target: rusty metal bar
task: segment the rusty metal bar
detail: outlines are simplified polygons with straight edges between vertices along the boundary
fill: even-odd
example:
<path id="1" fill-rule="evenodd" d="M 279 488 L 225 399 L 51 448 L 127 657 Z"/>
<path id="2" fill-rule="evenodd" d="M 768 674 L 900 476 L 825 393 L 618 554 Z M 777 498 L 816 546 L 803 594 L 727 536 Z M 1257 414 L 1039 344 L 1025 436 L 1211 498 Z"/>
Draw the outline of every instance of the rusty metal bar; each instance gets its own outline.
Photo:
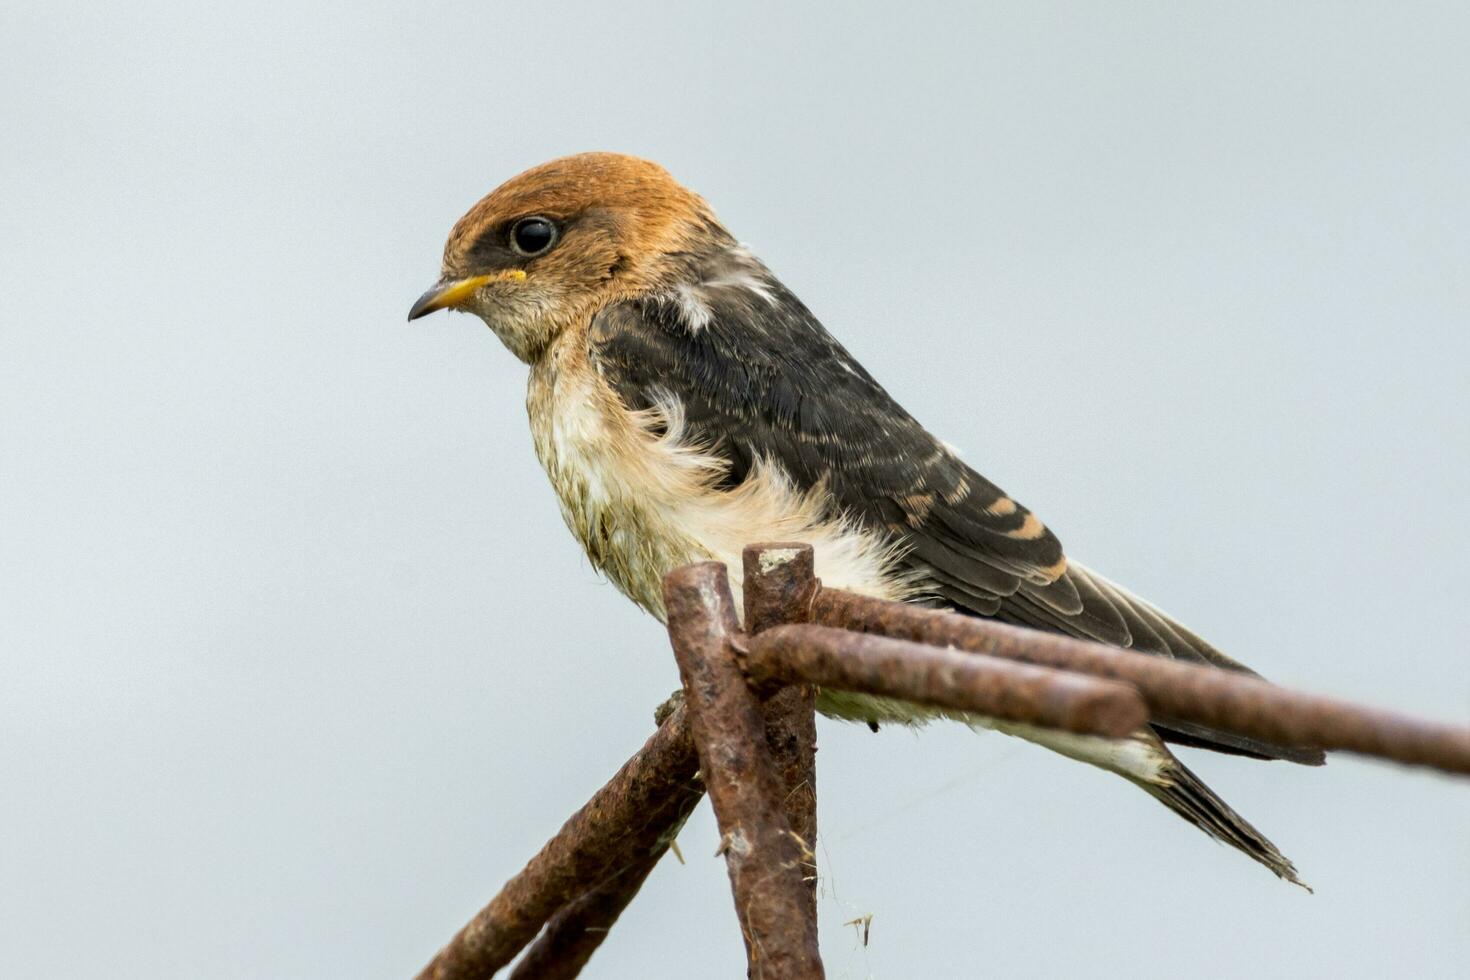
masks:
<path id="1" fill-rule="evenodd" d="M 808 914 L 816 923 L 817 903 L 815 754 L 816 750 L 815 686 L 803 683 L 784 686 L 765 702 L 766 737 L 776 772 L 783 788 L 783 809 L 804 856 L 803 874 L 808 896 Z M 747 634 L 755 634 L 777 625 L 806 622 L 818 587 L 812 546 L 798 543 L 766 543 L 747 546 L 742 554 L 744 623 Z"/>
<path id="2" fill-rule="evenodd" d="M 624 870 L 565 906 L 549 921 L 536 940 L 516 963 L 508 980 L 573 980 L 581 971 L 668 848 L 666 842 Z M 696 801 L 702 797 L 700 793 L 689 796 Z"/>
<path id="3" fill-rule="evenodd" d="M 1283 745 L 1342 750 L 1470 775 L 1470 728 L 1442 725 L 1276 687 L 1260 679 L 970 617 L 819 588 L 809 545 L 753 545 L 743 554 L 747 635 L 739 633 L 724 567 L 711 563 L 680 568 L 664 580 L 669 628 L 689 704 L 671 709 L 646 744 L 419 974 L 419 980 L 487 980 L 541 932 L 511 978 L 575 978 L 640 887 L 704 792 L 699 770 L 708 777 L 752 977 L 822 978 L 816 940 L 815 879 L 811 850 L 815 838 L 814 687 L 825 685 L 1085 733 L 1120 736 L 1153 718 L 1192 722 Z"/>
<path id="4" fill-rule="evenodd" d="M 764 737 L 765 719 L 759 702 L 736 663 L 733 642 L 739 630 L 725 566 L 710 562 L 678 568 L 663 580 L 669 632 L 685 691 L 690 728 L 721 834 L 720 852 L 725 856 L 746 949 L 750 977 L 808 980 L 824 977 L 802 872 L 803 855 L 781 807 L 781 790 Z"/>
<path id="5" fill-rule="evenodd" d="M 1263 680 L 1210 667 L 1198 666 L 972 617 L 877 600 L 837 590 L 821 590 L 812 603 L 812 621 L 915 642 L 941 646 L 1127 682 L 1139 689 L 1155 717 L 1188 721 L 1284 745 L 1346 751 L 1470 775 L 1470 728 L 1421 721 L 1407 716 L 1280 688 Z"/>
<path id="6" fill-rule="evenodd" d="M 1122 738 L 1148 721 L 1148 711 L 1140 694 L 1126 683 L 935 647 L 889 637 L 861 634 L 824 626 L 798 625 L 773 628 L 747 641 L 742 652 L 745 668 L 757 682 L 806 681 L 820 686 L 890 697 L 937 707 L 1085 734 Z"/>
<path id="7" fill-rule="evenodd" d="M 747 546 L 742 555 L 745 631 L 752 636 L 774 626 L 809 622 L 813 602 L 819 592 L 819 584 L 814 573 L 814 554 L 811 544 L 760 543 Z"/>
<path id="8" fill-rule="evenodd" d="M 676 709 L 639 751 L 583 806 L 522 870 L 451 941 L 418 975 L 419 980 L 485 980 L 511 961 L 552 916 L 593 889 L 606 887 L 610 896 L 625 889 L 618 912 L 642 882 L 642 877 L 626 871 L 639 868 L 666 845 L 700 798 L 696 754 L 685 709 Z M 583 962 L 596 946 L 595 942 L 584 949 Z"/>

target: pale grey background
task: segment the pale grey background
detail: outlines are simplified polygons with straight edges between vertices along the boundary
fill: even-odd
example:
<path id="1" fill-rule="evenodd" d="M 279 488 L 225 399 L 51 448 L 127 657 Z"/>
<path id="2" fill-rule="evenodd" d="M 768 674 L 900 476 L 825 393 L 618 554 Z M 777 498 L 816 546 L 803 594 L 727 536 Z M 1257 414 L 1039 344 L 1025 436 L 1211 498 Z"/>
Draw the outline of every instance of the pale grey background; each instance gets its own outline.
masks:
<path id="1" fill-rule="evenodd" d="M 562 527 L 524 428 L 522 366 L 466 316 L 404 324 L 454 218 L 502 179 L 549 156 L 598 147 L 653 156 L 699 190 L 915 413 L 1059 530 L 1072 553 L 1157 601 L 1274 679 L 1448 719 L 1470 719 L 1466 387 L 1470 348 L 1470 22 L 1457 4 L 712 5 L 6 3 L 0 17 L 0 632 L 0 975 L 401 979 L 414 971 L 636 746 L 677 678 L 660 628 L 596 578 Z M 824 949 L 831 976 L 1451 976 L 1470 958 L 1470 786 L 1346 758 L 1317 771 L 1194 755 L 1198 769 L 1293 857 L 1319 893 L 1310 897 L 1199 835 L 1125 783 L 1002 738 L 960 731 L 882 732 L 823 723 L 820 758 Z M 594 962 L 589 977 L 739 976 L 741 951 L 707 808 L 681 836 L 689 865 L 664 864 Z M 870 947 L 842 922 L 873 913 Z"/>

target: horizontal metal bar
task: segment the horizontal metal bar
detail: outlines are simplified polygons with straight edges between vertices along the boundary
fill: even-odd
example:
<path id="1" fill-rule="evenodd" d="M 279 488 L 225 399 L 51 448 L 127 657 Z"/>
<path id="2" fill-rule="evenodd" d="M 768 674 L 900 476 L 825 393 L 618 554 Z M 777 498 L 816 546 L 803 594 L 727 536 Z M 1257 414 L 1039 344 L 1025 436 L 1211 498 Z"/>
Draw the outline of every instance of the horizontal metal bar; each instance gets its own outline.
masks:
<path id="1" fill-rule="evenodd" d="M 1155 719 L 1179 719 L 1282 745 L 1345 751 L 1470 775 L 1470 728 L 1424 721 L 1408 716 L 1281 688 L 1258 678 L 1213 667 L 1194 665 L 988 620 L 824 589 L 812 601 L 813 622 L 1128 682 L 1139 690 Z"/>
<path id="2" fill-rule="evenodd" d="M 935 647 L 905 640 L 855 633 L 825 626 L 791 625 L 774 627 L 744 642 L 744 664 L 755 682 L 806 682 L 826 687 L 896 698 L 936 707 L 1087 734 L 1122 737 L 1146 724 L 1148 711 L 1139 693 L 1128 684 Z"/>

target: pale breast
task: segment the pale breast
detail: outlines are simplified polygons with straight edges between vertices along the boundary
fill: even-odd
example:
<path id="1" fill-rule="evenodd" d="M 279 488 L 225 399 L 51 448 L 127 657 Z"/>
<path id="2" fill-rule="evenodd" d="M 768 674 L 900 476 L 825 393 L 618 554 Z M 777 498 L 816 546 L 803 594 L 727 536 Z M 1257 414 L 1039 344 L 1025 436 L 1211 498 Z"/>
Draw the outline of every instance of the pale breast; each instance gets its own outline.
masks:
<path id="1" fill-rule="evenodd" d="M 718 487 L 725 463 L 685 441 L 679 405 L 671 402 L 646 412 L 630 412 L 587 361 L 584 344 L 567 337 L 532 369 L 527 401 L 536 452 L 557 493 L 565 521 L 594 563 L 629 597 L 662 619 L 661 579 L 669 570 L 689 562 L 713 559 L 725 563 L 739 598 L 742 547 L 756 541 L 804 541 L 814 545 L 817 574 L 827 585 L 887 598 L 903 598 L 908 591 L 888 541 L 830 513 L 823 491 L 798 489 L 780 467 L 758 463 L 746 480 L 733 489 Z"/>

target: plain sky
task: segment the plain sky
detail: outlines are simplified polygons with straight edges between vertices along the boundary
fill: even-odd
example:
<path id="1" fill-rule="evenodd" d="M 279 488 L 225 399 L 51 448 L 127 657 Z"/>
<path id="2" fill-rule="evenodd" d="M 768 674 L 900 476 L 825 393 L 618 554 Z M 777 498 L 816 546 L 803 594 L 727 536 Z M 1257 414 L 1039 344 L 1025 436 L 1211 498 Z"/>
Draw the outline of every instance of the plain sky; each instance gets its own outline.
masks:
<path id="1" fill-rule="evenodd" d="M 435 278 L 447 229 L 480 196 L 521 169 L 566 152 L 609 148 L 655 158 L 700 192 L 913 413 L 1057 529 L 1071 554 L 1150 598 L 1274 680 L 1453 721 L 1470 721 L 1470 425 L 1470 17 L 1458 3 L 573 4 L 121 3 L 5 2 L 0 18 L 0 975 L 403 979 L 414 972 L 640 743 L 677 678 L 662 629 L 596 576 L 562 525 L 524 423 L 524 368 L 472 317 L 404 323 L 406 308 Z M 1319 771 L 1190 753 L 1190 763 L 1290 855 L 1317 892 L 1309 896 L 1193 830 L 1124 782 L 1002 737 L 955 729 L 869 731 L 823 721 L 819 762 L 823 949 L 831 977 L 1461 977 L 1470 958 L 1470 785 L 1341 756 Z M 679 839 L 688 863 L 661 865 L 590 966 L 588 977 L 741 976 L 743 958 L 711 815 L 703 805 Z M 869 946 L 845 921 L 873 915 Z"/>

